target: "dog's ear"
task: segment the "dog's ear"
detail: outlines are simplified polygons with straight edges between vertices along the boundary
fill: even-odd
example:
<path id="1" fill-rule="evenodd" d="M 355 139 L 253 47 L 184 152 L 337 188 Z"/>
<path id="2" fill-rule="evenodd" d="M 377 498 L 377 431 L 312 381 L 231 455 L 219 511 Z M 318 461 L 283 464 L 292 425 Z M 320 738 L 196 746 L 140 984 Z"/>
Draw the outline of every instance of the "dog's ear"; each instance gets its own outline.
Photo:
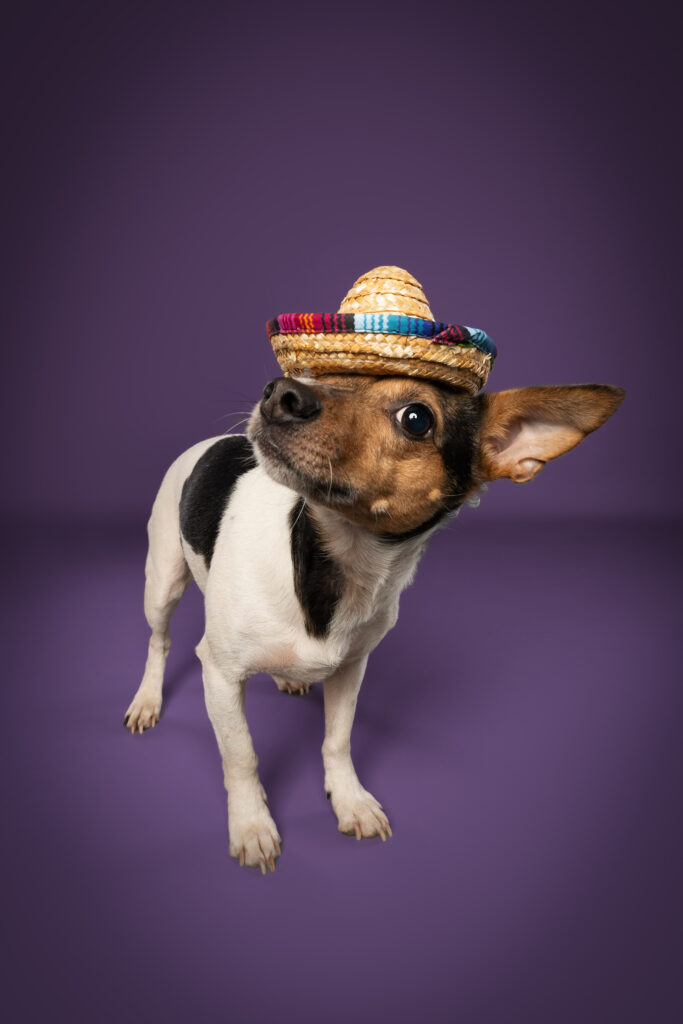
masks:
<path id="1" fill-rule="evenodd" d="M 607 385 L 587 384 L 570 386 L 531 387 L 494 393 L 483 393 L 478 397 L 483 406 L 480 433 L 479 477 L 482 482 L 507 477 L 518 483 L 526 482 L 536 475 L 546 462 L 575 447 L 590 433 L 602 425 L 619 407 L 625 395 L 624 389 Z"/>

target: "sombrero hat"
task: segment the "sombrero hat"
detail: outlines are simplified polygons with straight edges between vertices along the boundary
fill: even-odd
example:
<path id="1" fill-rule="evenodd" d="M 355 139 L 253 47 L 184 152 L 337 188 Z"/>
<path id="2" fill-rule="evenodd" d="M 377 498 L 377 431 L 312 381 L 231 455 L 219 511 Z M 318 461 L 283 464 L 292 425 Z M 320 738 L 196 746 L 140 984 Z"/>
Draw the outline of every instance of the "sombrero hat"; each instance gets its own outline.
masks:
<path id="1" fill-rule="evenodd" d="M 344 299 L 337 313 L 283 314 L 267 322 L 268 335 L 284 376 L 340 374 L 400 375 L 438 380 L 474 393 L 484 386 L 497 354 L 495 345 L 484 331 L 466 326 L 435 321 L 420 283 L 405 270 L 394 266 L 382 266 L 369 271 L 357 280 Z"/>

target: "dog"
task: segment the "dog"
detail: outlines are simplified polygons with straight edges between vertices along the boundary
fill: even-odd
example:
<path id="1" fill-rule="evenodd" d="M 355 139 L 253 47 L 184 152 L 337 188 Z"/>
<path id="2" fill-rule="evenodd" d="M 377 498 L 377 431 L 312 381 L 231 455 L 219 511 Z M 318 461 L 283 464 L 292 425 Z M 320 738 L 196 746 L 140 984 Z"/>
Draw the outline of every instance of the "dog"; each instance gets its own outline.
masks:
<path id="1" fill-rule="evenodd" d="M 411 582 L 428 541 L 484 483 L 505 477 L 521 484 L 532 479 L 548 461 L 572 449 L 616 412 L 624 397 L 622 388 L 596 384 L 538 387 L 472 395 L 461 389 L 412 377 L 331 374 L 319 376 L 281 377 L 270 381 L 250 417 L 245 435 L 215 437 L 192 446 L 173 463 L 163 480 L 149 519 L 144 607 L 151 634 L 144 677 L 123 721 L 132 734 L 141 733 L 159 722 L 164 668 L 169 648 L 169 619 L 193 578 L 205 596 L 205 632 L 196 650 L 202 666 L 206 705 L 220 751 L 227 793 L 230 855 L 244 865 L 272 872 L 281 853 L 281 837 L 269 810 L 244 712 L 247 680 L 256 673 L 270 673 L 281 692 L 299 694 L 321 681 L 324 695 L 325 733 L 322 749 L 324 787 L 342 833 L 361 838 L 392 836 L 389 820 L 381 804 L 359 781 L 351 758 L 350 739 L 355 709 L 369 654 L 397 621 L 400 594 Z"/>

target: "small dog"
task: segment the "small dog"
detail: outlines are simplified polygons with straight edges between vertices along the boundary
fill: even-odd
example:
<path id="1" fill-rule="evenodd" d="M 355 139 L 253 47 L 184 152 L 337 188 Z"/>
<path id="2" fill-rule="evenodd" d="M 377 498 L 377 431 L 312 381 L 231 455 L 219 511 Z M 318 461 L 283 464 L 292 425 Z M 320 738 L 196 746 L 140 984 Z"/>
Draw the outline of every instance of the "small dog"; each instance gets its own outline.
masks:
<path id="1" fill-rule="evenodd" d="M 123 721 L 132 734 L 154 727 L 160 716 L 164 667 L 170 644 L 169 619 L 192 578 L 205 596 L 206 630 L 196 650 L 202 665 L 207 709 L 221 753 L 228 800 L 230 854 L 243 865 L 274 870 L 282 841 L 268 808 L 245 715 L 245 688 L 252 674 L 268 672 L 283 693 L 306 693 L 312 683 L 323 682 L 325 710 L 324 785 L 342 832 L 359 838 L 392 835 L 383 806 L 360 784 L 351 759 L 350 738 L 357 698 L 370 653 L 397 620 L 400 593 L 412 580 L 428 540 L 484 482 L 506 477 L 523 484 L 548 462 L 572 448 L 615 413 L 625 395 L 621 388 L 602 385 L 549 386 L 473 395 L 445 385 L 407 377 L 348 375 L 272 379 L 251 415 L 245 435 L 229 435 L 201 442 L 176 459 L 164 478 L 150 517 L 144 607 L 152 633 L 144 677 Z"/>

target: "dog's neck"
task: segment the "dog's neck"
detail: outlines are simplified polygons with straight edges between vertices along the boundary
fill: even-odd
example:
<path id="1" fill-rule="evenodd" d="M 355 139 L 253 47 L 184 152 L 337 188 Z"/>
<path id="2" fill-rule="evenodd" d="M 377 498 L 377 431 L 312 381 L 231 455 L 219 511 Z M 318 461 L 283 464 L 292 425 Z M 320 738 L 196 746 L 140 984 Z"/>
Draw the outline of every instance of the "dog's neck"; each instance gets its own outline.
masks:
<path id="1" fill-rule="evenodd" d="M 319 532 L 324 547 L 344 573 L 347 585 L 354 592 L 356 600 L 366 608 L 371 609 L 379 603 L 384 593 L 398 593 L 411 583 L 421 557 L 432 534 L 438 525 L 420 535 L 396 542 L 389 542 L 365 527 L 348 520 L 337 511 L 312 502 L 307 502 Z"/>

